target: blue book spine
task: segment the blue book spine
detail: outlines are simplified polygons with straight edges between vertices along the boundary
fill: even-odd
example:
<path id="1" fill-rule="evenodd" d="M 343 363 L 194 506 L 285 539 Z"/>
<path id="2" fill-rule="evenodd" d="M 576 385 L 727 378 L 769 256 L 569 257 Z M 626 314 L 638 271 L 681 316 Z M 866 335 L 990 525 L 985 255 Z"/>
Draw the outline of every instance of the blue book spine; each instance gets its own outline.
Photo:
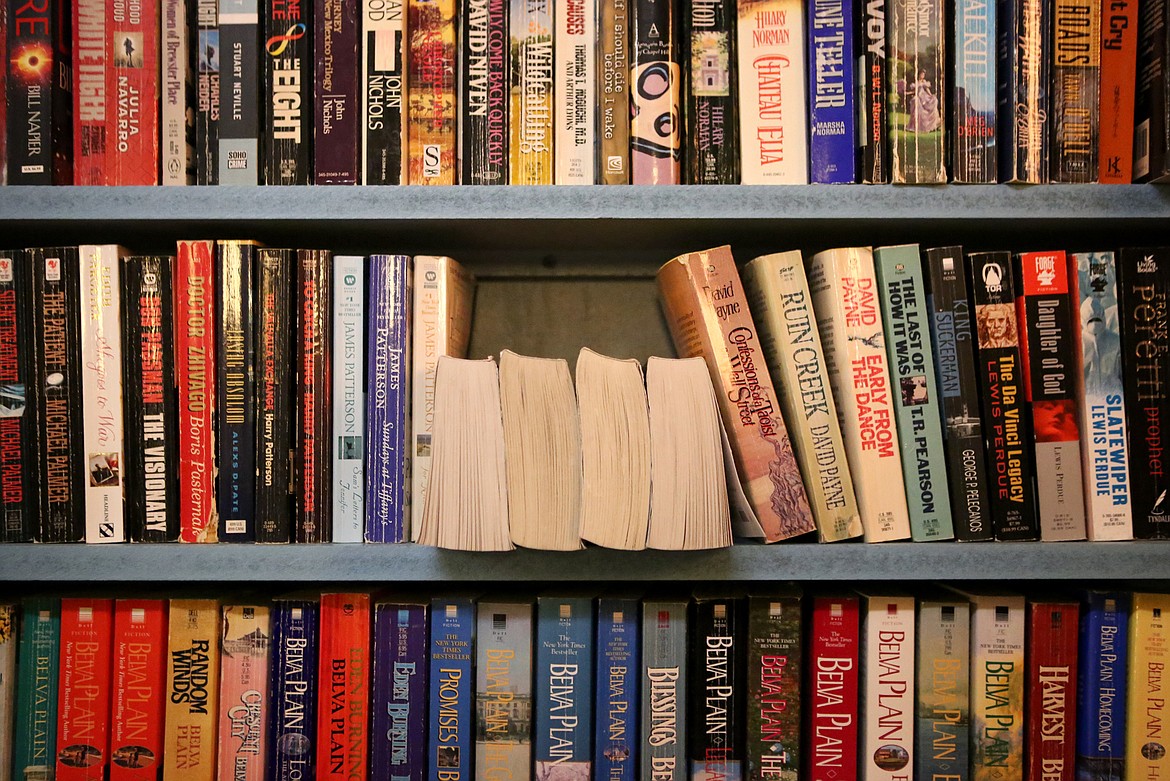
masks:
<path id="1" fill-rule="evenodd" d="M 1123 781 L 1125 774 L 1125 752 L 1126 689 L 1127 683 L 1129 594 L 1118 592 L 1089 592 L 1080 628 L 1079 657 L 1079 677 L 1076 752 L 1076 781 Z"/>
<path id="2" fill-rule="evenodd" d="M 640 682 L 640 637 L 639 604 L 636 599 L 599 599 L 597 618 L 597 656 L 595 698 L 596 720 L 594 735 L 594 777 L 599 781 L 637 781 L 639 734 L 638 730 Z"/>
<path id="3" fill-rule="evenodd" d="M 19 651 L 15 709 L 16 720 L 13 752 L 15 778 L 51 778 L 56 764 L 56 754 L 58 665 L 60 638 L 60 601 L 56 599 L 36 598 L 24 600 Z"/>
<path id="4" fill-rule="evenodd" d="M 563 598 L 539 597 L 537 605 L 537 663 L 534 692 L 535 708 L 535 781 L 549 781 L 562 778 L 589 779 L 592 759 L 593 654 L 594 622 L 592 597 Z"/>
<path id="5" fill-rule="evenodd" d="M 427 605 L 421 603 L 401 604 L 378 603 L 374 612 L 372 722 L 370 756 L 370 778 L 394 781 L 424 781 L 426 774 L 426 724 L 428 620 Z"/>
<path id="6" fill-rule="evenodd" d="M 368 324 L 366 412 L 366 503 L 365 538 L 368 542 L 403 542 L 409 538 L 406 521 L 410 516 L 410 462 L 408 450 L 410 427 L 410 391 L 409 374 L 410 360 L 411 258 L 403 255 L 374 255 L 369 257 L 368 278 Z"/>
<path id="7" fill-rule="evenodd" d="M 429 751 L 428 781 L 471 781 L 472 759 L 474 748 L 473 702 L 475 681 L 473 671 L 475 628 L 475 604 L 472 598 L 436 598 L 431 603 L 430 645 Z"/>
<path id="8" fill-rule="evenodd" d="M 852 0 L 812 0 L 809 10 L 808 29 L 809 41 L 808 70 L 810 183 L 853 183 L 857 180 L 858 150 L 854 80 L 854 57 L 855 9 Z"/>
<path id="9" fill-rule="evenodd" d="M 271 781 L 313 781 L 317 764 L 315 760 L 318 644 L 318 603 L 304 600 L 277 600 L 272 612 L 272 649 L 269 677 L 270 715 L 267 756 L 267 778 Z"/>
<path id="10" fill-rule="evenodd" d="M 963 183 L 996 183 L 998 173 L 997 145 L 996 4 L 987 0 L 956 0 L 951 21 L 951 43 L 954 54 L 954 77 L 952 89 L 951 134 L 952 180 Z"/>

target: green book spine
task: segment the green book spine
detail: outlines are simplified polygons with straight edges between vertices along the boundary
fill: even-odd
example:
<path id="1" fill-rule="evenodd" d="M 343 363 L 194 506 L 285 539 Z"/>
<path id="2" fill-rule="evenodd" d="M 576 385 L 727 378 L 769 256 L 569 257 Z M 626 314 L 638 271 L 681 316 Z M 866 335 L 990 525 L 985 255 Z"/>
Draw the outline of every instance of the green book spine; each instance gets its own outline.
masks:
<path id="1" fill-rule="evenodd" d="M 52 778 L 56 762 L 56 753 L 58 664 L 60 637 L 60 603 L 58 599 L 37 598 L 24 601 L 17 680 L 15 741 L 13 749 L 15 775 L 20 778 Z"/>
<path id="2" fill-rule="evenodd" d="M 919 604 L 917 639 L 917 737 L 915 778 L 921 781 L 969 781 L 968 748 L 970 737 L 969 658 L 970 608 L 965 599 L 953 600 L 924 600 Z"/>
<path id="3" fill-rule="evenodd" d="M 642 714 L 641 778 L 650 781 L 688 781 L 689 777 L 686 756 L 687 623 L 688 602 L 647 600 L 643 605 Z"/>
<path id="4" fill-rule="evenodd" d="M 747 602 L 747 715 L 746 778 L 750 781 L 796 781 L 801 771 L 801 721 L 802 617 L 800 593 L 750 596 Z"/>

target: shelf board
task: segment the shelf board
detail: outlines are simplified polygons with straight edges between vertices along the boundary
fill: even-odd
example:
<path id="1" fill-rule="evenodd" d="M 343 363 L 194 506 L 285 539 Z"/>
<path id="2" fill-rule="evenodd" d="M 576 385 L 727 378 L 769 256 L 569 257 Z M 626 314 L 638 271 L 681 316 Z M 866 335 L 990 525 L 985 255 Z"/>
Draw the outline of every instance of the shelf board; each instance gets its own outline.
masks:
<path id="1" fill-rule="evenodd" d="M 25 584 L 84 582 L 127 583 L 305 583 L 332 582 L 381 584 L 470 581 L 489 583 L 536 581 L 765 581 L 788 580 L 835 582 L 906 580 L 1035 580 L 1058 581 L 1113 580 L 1164 580 L 1170 577 L 1170 543 L 1145 542 L 1077 543 L 933 543 L 737 545 L 729 549 L 695 552 L 623 552 L 594 548 L 566 553 L 521 550 L 505 553 L 463 553 L 413 545 L 291 545 L 287 546 L 217 545 L 0 545 L 0 583 Z"/>

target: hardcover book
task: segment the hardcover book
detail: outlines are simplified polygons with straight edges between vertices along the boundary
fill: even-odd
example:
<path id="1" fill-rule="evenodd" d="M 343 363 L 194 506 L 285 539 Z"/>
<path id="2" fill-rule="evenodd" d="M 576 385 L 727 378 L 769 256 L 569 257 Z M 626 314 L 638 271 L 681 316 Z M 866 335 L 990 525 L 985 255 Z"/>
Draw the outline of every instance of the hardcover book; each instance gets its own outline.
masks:
<path id="1" fill-rule="evenodd" d="M 599 38 L 597 58 L 597 91 L 599 106 L 598 135 L 599 153 L 598 182 L 602 184 L 628 184 L 630 177 L 629 164 L 630 100 L 630 31 L 631 11 L 630 0 L 599 0 Z"/>
<path id="2" fill-rule="evenodd" d="M 295 259 L 293 250 L 260 248 L 257 259 L 256 306 L 256 438 L 257 444 L 255 485 L 256 541 L 264 543 L 287 543 L 291 540 L 292 480 L 294 441 L 296 348 L 295 343 L 297 316 L 293 301 L 293 289 L 295 282 Z"/>
<path id="3" fill-rule="evenodd" d="M 180 542 L 218 542 L 218 528 L 215 506 L 213 412 L 215 408 L 216 385 L 214 381 L 216 344 L 214 336 L 214 260 L 215 246 L 213 241 L 179 241 L 174 278 L 175 324 L 175 369 L 178 388 L 179 425 L 179 485 L 183 487 L 180 493 Z"/>
<path id="4" fill-rule="evenodd" d="M 1026 669 L 1024 662 L 1025 622 L 1025 598 L 1017 595 L 969 594 L 971 605 L 971 733 L 970 756 L 972 781 L 991 781 L 1005 777 L 1022 778 L 1024 771 L 1024 706 Z"/>
<path id="5" fill-rule="evenodd" d="M 7 185 L 68 185 L 73 183 L 73 125 L 71 11 L 69 0 L 44 0 L 38 3 L 7 0 L 6 57 Z"/>
<path id="6" fill-rule="evenodd" d="M 219 183 L 219 128 L 221 111 L 220 44 L 219 13 L 218 0 L 192 0 L 195 4 L 195 34 L 193 38 L 195 69 L 195 117 L 194 128 L 195 150 L 195 183 L 199 185 L 214 185 Z"/>
<path id="7" fill-rule="evenodd" d="M 332 389 L 333 405 L 331 409 L 333 433 L 332 446 L 333 542 L 362 542 L 364 535 L 365 507 L 365 478 L 363 466 L 365 421 L 365 301 L 365 258 L 358 256 L 338 256 L 334 259 L 333 278 L 333 300 Z"/>
<path id="8" fill-rule="evenodd" d="M 506 778 L 518 781 L 530 778 L 532 765 L 533 661 L 533 603 L 531 599 L 483 601 L 477 606 L 476 649 L 476 669 L 477 681 L 475 701 L 476 725 L 475 773 L 478 781 Z"/>
<path id="9" fill-rule="evenodd" d="M 1096 183 L 1098 175 L 1099 104 L 1102 3 L 1083 0 L 1055 3 L 1053 14 L 1051 125 L 1053 133 L 1052 150 L 1052 181 L 1066 183 Z"/>
<path id="10" fill-rule="evenodd" d="M 1120 781 L 1131 776 L 1125 771 L 1128 691 L 1130 594 L 1122 592 L 1089 591 L 1085 596 L 1079 634 L 1076 733 L 1076 778 L 1082 781 Z"/>
<path id="11" fill-rule="evenodd" d="M 689 740 L 688 755 L 691 781 L 710 781 L 742 778 L 746 735 L 744 713 L 747 660 L 743 630 L 744 600 L 730 597 L 702 595 L 696 597 L 692 605 L 693 640 L 690 645 L 692 680 L 688 694 Z"/>
<path id="12" fill-rule="evenodd" d="M 315 184 L 356 184 L 360 183 L 359 162 L 359 134 L 363 126 L 358 103 L 361 30 L 360 3 L 334 0 L 316 0 L 313 9 L 315 51 L 312 105 L 314 111 L 312 152 L 313 156 L 312 176 Z M 389 14 L 389 2 L 382 5 Z"/>
<path id="13" fill-rule="evenodd" d="M 113 47 L 108 45 L 113 39 L 112 31 L 107 35 L 106 25 L 113 20 L 107 18 L 106 3 L 101 0 L 73 0 L 71 25 L 72 65 L 74 70 L 73 109 L 74 122 L 73 143 L 73 184 L 89 186 L 107 184 L 110 177 L 113 139 L 108 117 L 113 112 L 108 110 L 107 98 L 112 92 L 111 66 L 109 59 Z"/>
<path id="14" fill-rule="evenodd" d="M 191 31 L 195 29 L 194 14 L 187 14 L 192 5 L 186 0 L 162 0 L 160 37 L 161 43 L 160 83 L 158 89 L 161 102 L 160 135 L 161 163 L 161 184 L 166 185 L 195 185 L 195 122 L 196 112 L 194 68 L 199 41 L 192 39 Z"/>
<path id="15" fill-rule="evenodd" d="M 462 184 L 505 185 L 509 182 L 508 174 L 510 137 L 508 120 L 510 111 L 512 58 L 509 48 L 509 6 L 507 0 L 461 0 L 461 43 L 463 54 L 459 63 L 460 73 L 459 156 L 460 180 Z M 574 15 L 579 25 L 589 19 L 583 4 L 577 4 Z"/>
<path id="16" fill-rule="evenodd" d="M 858 53 L 859 67 L 858 85 L 861 125 L 858 133 L 860 145 L 861 182 L 882 185 L 890 182 L 890 134 L 887 119 L 887 0 L 868 0 L 860 5 L 858 17 L 858 49 L 864 44 L 864 51 Z"/>
<path id="17" fill-rule="evenodd" d="M 634 0 L 631 48 L 631 183 L 648 185 L 681 183 L 681 157 L 682 137 L 680 97 L 681 72 L 675 38 L 675 19 L 673 5 L 665 0 Z"/>
<path id="18" fill-rule="evenodd" d="M 362 0 L 360 64 L 362 97 L 361 132 L 361 183 L 367 185 L 406 183 L 404 151 L 407 145 L 404 106 L 407 56 L 406 14 L 401 0 Z"/>
<path id="19" fill-rule="evenodd" d="M 737 6 L 733 0 L 715 0 L 711 2 L 691 3 L 684 10 L 686 61 L 686 104 L 687 184 L 739 184 L 740 165 L 738 99 L 736 57 L 736 30 Z"/>
<path id="20" fill-rule="evenodd" d="M 921 779 L 967 781 L 970 777 L 968 761 L 971 723 L 970 674 L 970 607 L 966 599 L 924 598 L 919 604 L 917 622 L 916 714 L 917 730 L 915 777 Z"/>
<path id="21" fill-rule="evenodd" d="M 1097 153 L 1098 165 L 1098 181 L 1103 184 L 1130 184 L 1133 180 L 1133 151 L 1139 20 L 1138 0 L 1116 0 L 1102 8 L 1101 31 L 1099 110 L 1100 122 Z"/>
<path id="22" fill-rule="evenodd" d="M 910 775 L 916 764 L 914 737 L 915 694 L 914 677 L 916 655 L 915 597 L 892 594 L 863 594 L 860 610 L 862 618 L 860 709 L 861 736 L 858 745 L 860 756 L 859 781 L 889 781 Z"/>
<path id="23" fill-rule="evenodd" d="M 393 778 L 405 781 L 423 781 L 427 776 L 427 743 L 428 650 L 430 646 L 428 624 L 428 604 L 421 602 L 378 602 L 374 609 L 372 685 L 370 743 L 370 775 L 376 779 Z"/>
<path id="24" fill-rule="evenodd" d="M 317 742 L 317 719 L 319 628 L 319 606 L 316 601 L 297 599 L 278 599 L 272 609 L 271 659 L 268 682 L 270 701 L 267 750 L 268 778 L 277 781 L 294 781 L 298 779 L 313 778 L 317 755 L 321 748 Z"/>
<path id="25" fill-rule="evenodd" d="M 474 599 L 467 597 L 433 598 L 431 604 L 429 681 L 430 685 L 427 752 L 427 777 L 429 781 L 471 781 L 474 729 L 473 718 L 474 677 L 473 673 L 475 638 L 476 605 Z"/>
<path id="26" fill-rule="evenodd" d="M 22 601 L 18 674 L 15 707 L 16 722 L 12 745 L 12 769 L 23 779 L 52 778 L 56 762 L 56 749 L 61 618 L 60 599 L 33 596 Z"/>
<path id="27" fill-rule="evenodd" d="M 688 637 L 688 601 L 647 598 L 642 603 L 641 719 L 641 778 L 651 778 L 655 781 L 689 781 L 686 753 L 687 741 L 687 716 L 686 687 L 688 679 L 687 649 Z"/>
<path id="28" fill-rule="evenodd" d="M 956 0 L 947 38 L 953 56 L 953 74 L 950 94 L 952 110 L 949 114 L 949 144 L 952 180 L 957 183 L 996 183 L 998 174 L 997 115 L 997 80 L 996 3 L 983 0 Z"/>
<path id="29" fill-rule="evenodd" d="M 809 112 L 809 180 L 814 183 L 854 183 L 857 179 L 857 113 L 854 71 L 855 6 L 852 0 L 811 0 L 808 15 L 809 55 L 808 80 Z"/>
<path id="30" fill-rule="evenodd" d="M 225 605 L 222 610 L 221 659 L 221 676 L 219 681 L 218 748 L 218 777 L 236 779 L 240 781 L 265 781 L 268 720 L 272 704 L 269 699 L 268 676 L 271 652 L 271 622 L 270 607 L 263 605 Z"/>
<path id="31" fill-rule="evenodd" d="M 317 737 L 318 757 L 316 778 L 320 781 L 361 781 L 367 777 L 370 703 L 370 595 L 363 593 L 327 593 L 321 595 L 319 680 Z"/>
<path id="32" fill-rule="evenodd" d="M 109 781 L 155 781 L 159 778 L 163 759 L 168 639 L 168 606 L 164 599 L 119 599 L 114 603 L 112 651 L 111 742 Z"/>
<path id="33" fill-rule="evenodd" d="M 108 4 L 105 10 L 110 48 L 108 79 L 110 106 L 106 124 L 109 144 L 106 183 L 112 185 L 159 185 L 159 112 L 160 0 L 140 0 L 134 6 L 124 7 L 119 4 Z"/>
<path id="34" fill-rule="evenodd" d="M 741 733 L 733 735 L 736 760 L 742 760 L 743 768 L 737 777 L 758 780 L 792 781 L 797 777 L 803 754 L 800 738 L 803 707 L 800 693 L 802 662 L 801 598 L 799 592 L 779 590 L 771 593 L 750 595 L 746 601 L 746 635 L 730 641 L 742 646 L 738 655 L 741 664 L 746 660 L 746 668 L 735 673 L 742 677 L 732 685 L 740 692 L 735 698 L 746 703 L 746 719 L 740 726 Z M 713 709 L 703 707 L 709 718 Z M 723 769 L 717 764 L 715 770 Z"/>
<path id="35" fill-rule="evenodd" d="M 593 705 L 593 676 L 595 622 L 592 597 L 540 596 L 537 600 L 535 679 L 533 691 L 533 705 L 535 730 L 534 761 L 536 781 L 551 781 L 559 776 L 591 778 Z"/>
<path id="36" fill-rule="evenodd" d="M 1146 2 L 1139 4 L 1138 17 L 1137 79 L 1135 95 L 1135 109 L 1133 181 L 1138 182 L 1148 181 L 1153 182 L 1164 180 L 1170 172 L 1170 119 L 1166 116 L 1170 107 L 1170 86 L 1165 82 L 1169 71 L 1170 44 L 1167 40 L 1167 21 L 1164 3 Z"/>
<path id="37" fill-rule="evenodd" d="M 641 747 L 639 736 L 640 693 L 639 678 L 641 658 L 640 632 L 641 628 L 639 601 L 634 598 L 602 596 L 597 603 L 596 675 L 595 682 L 595 724 L 593 734 L 593 762 L 594 778 L 616 781 L 637 781 Z"/>
<path id="38" fill-rule="evenodd" d="M 66 598 L 61 601 L 61 637 L 60 644 L 56 765 L 52 777 L 60 781 L 103 781 L 110 768 L 110 725 L 113 613 L 113 599 Z"/>
<path id="39" fill-rule="evenodd" d="M 4 413 L 0 420 L 0 438 L 5 444 L 0 450 L 0 542 L 23 542 L 32 540 L 39 534 L 37 469 L 38 465 L 35 368 L 33 278 L 32 257 L 22 250 L 0 251 L 0 343 L 6 348 L 0 351 L 0 381 L 6 389 L 0 405 Z"/>
<path id="40" fill-rule="evenodd" d="M 456 57 L 458 42 L 456 27 L 457 0 L 408 0 L 409 59 L 407 68 L 408 86 L 407 134 L 408 142 L 408 184 L 453 184 L 457 183 L 456 136 Z"/>
<path id="41" fill-rule="evenodd" d="M 1025 777 L 1029 781 L 1072 781 L 1075 777 L 1075 755 L 1078 627 L 1079 603 L 1038 599 L 1030 603 L 1027 647 L 1028 681 L 1027 696 L 1024 708 L 1027 720 L 1025 738 L 1027 749 L 1027 766 Z"/>
<path id="42" fill-rule="evenodd" d="M 813 781 L 830 781 L 844 777 L 856 777 L 859 751 L 859 723 L 861 663 L 860 600 L 857 595 L 826 595 L 813 598 L 809 625 L 807 662 L 800 673 L 808 682 L 806 734 L 808 777 Z M 764 781 L 770 777 L 780 781 L 795 781 L 802 767 L 794 758 L 777 760 L 770 757 L 770 752 L 760 758 L 761 773 L 751 770 L 750 781 Z M 779 764 L 778 775 L 764 774 L 761 769 Z M 799 628 L 799 614 L 789 618 Z M 798 638 L 794 644 L 794 653 L 800 646 Z M 794 740 L 783 745 L 791 750 Z M 761 750 L 771 749 L 766 742 Z M 756 752 L 749 748 L 749 757 Z"/>
<path id="43" fill-rule="evenodd" d="M 1131 653 L 1127 685 L 1129 693 L 1125 766 L 1128 776 L 1147 779 L 1165 779 L 1170 768 L 1170 761 L 1164 748 L 1167 707 L 1164 695 L 1164 671 L 1170 659 L 1170 595 L 1155 593 L 1135 593 L 1132 598 L 1129 647 Z"/>
<path id="44" fill-rule="evenodd" d="M 1041 184 L 1049 182 L 1050 150 L 1050 47 L 1051 5 L 1043 0 L 997 0 L 998 32 L 998 62 L 997 109 L 1000 182 Z"/>
<path id="45" fill-rule="evenodd" d="M 257 185 L 265 180 L 264 166 L 260 158 L 260 146 L 261 76 L 256 67 L 240 67 L 237 63 L 259 63 L 259 41 L 261 30 L 259 7 L 260 0 L 219 0 L 218 33 L 221 50 L 230 53 L 231 66 L 222 70 L 221 93 L 223 105 L 218 124 L 218 185 Z M 265 106 L 272 99 L 265 93 Z M 290 82 L 296 77 L 287 77 Z"/>
<path id="46" fill-rule="evenodd" d="M 294 536 L 296 542 L 327 542 L 332 540 L 331 455 L 329 445 L 332 441 L 332 405 L 330 377 L 332 344 L 331 336 L 332 256 L 328 250 L 298 250 L 295 306 L 298 313 L 296 361 L 297 368 L 296 509 Z"/>
<path id="47" fill-rule="evenodd" d="M 945 162 L 946 67 L 944 21 L 944 5 L 942 0 L 889 0 L 888 6 L 887 109 L 891 152 L 891 182 L 914 184 L 943 183 L 947 181 Z"/>
<path id="48" fill-rule="evenodd" d="M 260 183 L 268 185 L 306 185 L 314 182 L 312 147 L 317 90 L 322 88 L 322 79 L 315 72 L 311 42 L 325 43 L 323 1 L 287 2 L 283 0 L 221 0 L 221 35 L 226 36 L 235 26 L 224 23 L 224 1 L 241 3 L 235 12 L 242 12 L 244 4 L 250 4 L 252 13 L 256 11 L 256 2 L 260 3 L 260 14 L 255 22 L 261 29 L 250 31 L 253 39 L 259 34 L 264 42 L 264 51 L 260 59 L 262 85 L 255 84 L 255 74 L 250 74 L 247 86 L 230 70 L 228 83 L 232 90 L 244 88 L 243 99 L 259 103 L 260 117 L 251 117 L 262 158 L 256 165 Z M 317 53 L 321 59 L 341 55 L 340 43 L 330 40 L 331 48 L 324 48 Z M 237 92 L 227 91 L 233 111 L 225 115 L 230 117 L 237 109 Z M 254 56 L 244 62 L 256 63 L 255 39 L 250 48 L 240 50 Z M 234 123 L 225 119 L 222 127 L 226 131 Z M 339 67 L 338 76 L 345 70 Z M 325 29 L 333 32 L 327 23 Z"/>
<path id="49" fill-rule="evenodd" d="M 510 50 L 516 53 L 516 65 L 510 74 L 510 156 L 509 183 L 515 185 L 546 185 L 554 182 L 554 150 L 553 103 L 554 53 L 553 0 L 510 0 Z"/>
<path id="50" fill-rule="evenodd" d="M 596 49 L 598 28 L 597 7 L 598 0 L 555 0 L 554 12 L 555 38 L 553 50 L 555 58 L 554 75 L 554 184 L 591 185 L 595 183 L 596 131 L 597 110 Z"/>
<path id="51" fill-rule="evenodd" d="M 181 778 L 185 781 L 213 781 L 216 776 L 216 731 L 218 716 L 218 688 L 220 661 L 219 641 L 221 625 L 220 606 L 215 599 L 171 599 L 169 605 L 168 629 L 169 649 L 167 668 L 167 688 L 163 774 L 163 778 Z"/>

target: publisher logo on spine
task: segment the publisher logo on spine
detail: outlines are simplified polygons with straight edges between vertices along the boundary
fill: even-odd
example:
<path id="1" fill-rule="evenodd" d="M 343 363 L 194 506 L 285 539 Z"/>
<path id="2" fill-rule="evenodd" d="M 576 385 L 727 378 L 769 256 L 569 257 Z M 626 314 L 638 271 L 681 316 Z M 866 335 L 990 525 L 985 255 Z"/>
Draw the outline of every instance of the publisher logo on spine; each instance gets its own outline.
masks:
<path id="1" fill-rule="evenodd" d="M 424 177 L 436 177 L 440 176 L 441 146 L 437 144 L 429 144 L 424 146 L 423 153 L 423 173 Z"/>
<path id="2" fill-rule="evenodd" d="M 11 258 L 0 258 L 0 283 L 10 283 L 14 281 L 13 262 Z"/>
<path id="3" fill-rule="evenodd" d="M 991 293 L 998 293 L 1002 291 L 1003 268 L 997 263 L 992 262 L 984 266 L 982 270 L 982 277 L 986 290 Z"/>
<path id="4" fill-rule="evenodd" d="M 61 262 L 59 258 L 46 258 L 45 263 L 45 277 L 47 281 L 55 282 L 61 280 Z"/>

